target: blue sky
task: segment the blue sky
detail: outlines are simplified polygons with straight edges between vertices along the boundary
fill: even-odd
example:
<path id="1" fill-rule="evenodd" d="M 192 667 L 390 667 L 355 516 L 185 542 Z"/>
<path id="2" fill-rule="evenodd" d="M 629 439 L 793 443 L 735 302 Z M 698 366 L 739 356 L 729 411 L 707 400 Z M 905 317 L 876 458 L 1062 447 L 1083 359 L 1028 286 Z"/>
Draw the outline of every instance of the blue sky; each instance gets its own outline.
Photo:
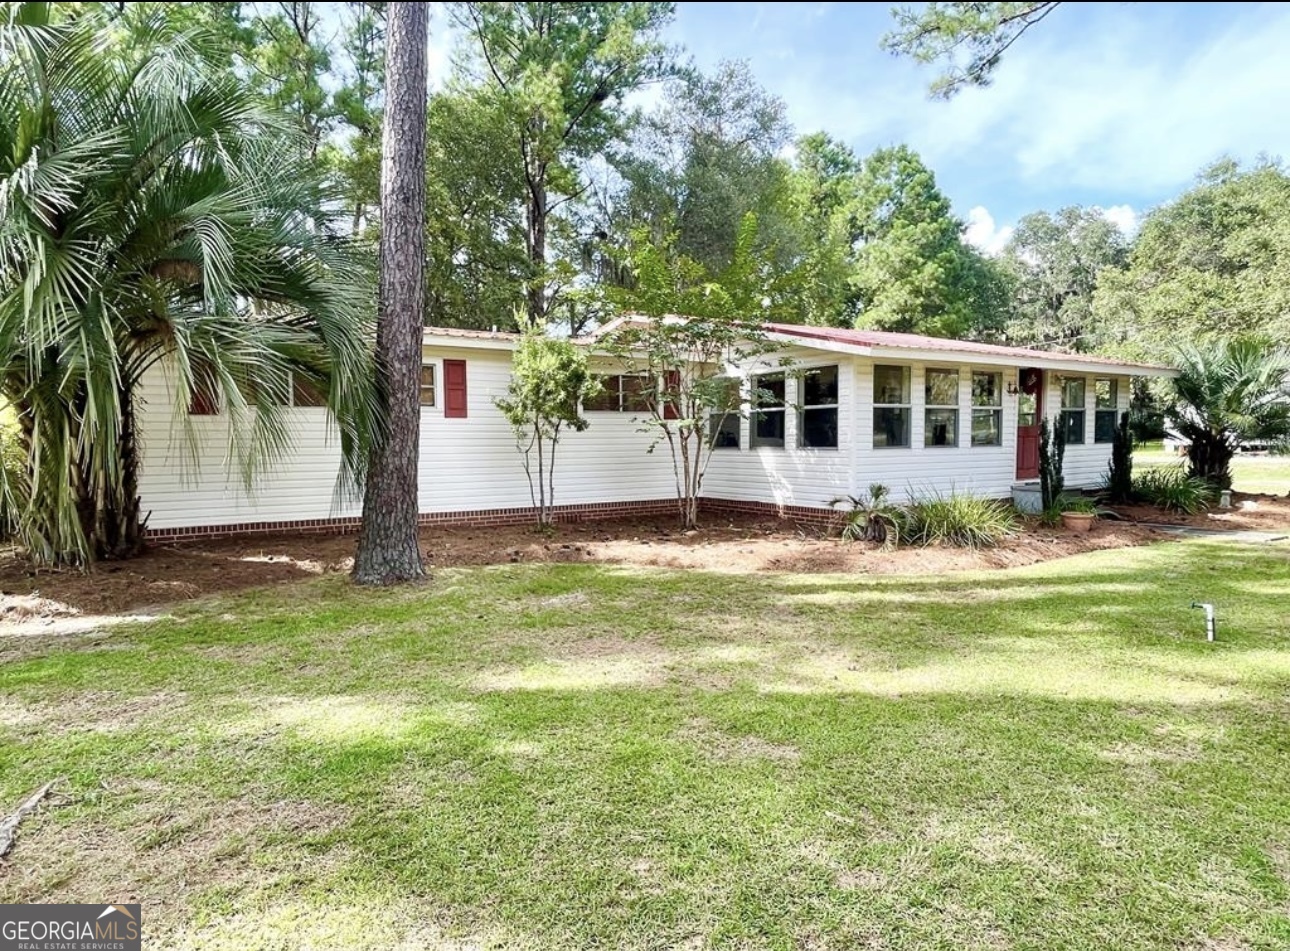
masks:
<path id="1" fill-rule="evenodd" d="M 1290 5 L 1233 3 L 1067 3 L 1022 39 L 1006 56 L 991 88 L 966 90 L 950 103 L 929 100 L 925 94 L 932 70 L 886 54 L 877 45 L 891 23 L 887 3 L 680 3 L 671 35 L 704 68 L 726 59 L 745 59 L 764 86 L 783 99 L 799 133 L 822 129 L 847 142 L 862 155 L 882 145 L 905 142 L 923 155 L 960 216 L 975 223 L 970 237 L 981 245 L 997 248 L 1018 216 L 1078 202 L 1114 209 L 1113 217 L 1131 228 L 1134 217 L 1185 188 L 1203 165 L 1226 153 L 1248 161 L 1261 153 L 1290 156 Z"/>
<path id="2" fill-rule="evenodd" d="M 1276 4 L 1118 3 L 1064 5 L 1012 47 L 988 89 L 969 89 L 951 102 L 932 102 L 925 97 L 932 70 L 882 52 L 877 43 L 892 23 L 886 3 L 680 3 L 673 36 L 705 67 L 724 59 L 746 59 L 764 86 L 784 99 L 798 131 L 827 130 L 863 154 L 883 145 L 904 142 L 919 150 L 964 219 L 979 207 L 976 238 L 986 244 L 1024 213 L 1075 203 L 1145 210 L 1183 190 L 1201 166 L 1227 152 L 1241 158 L 1290 153 L 1290 7 Z M 993 232 L 983 228 L 986 214 L 994 221 Z"/>

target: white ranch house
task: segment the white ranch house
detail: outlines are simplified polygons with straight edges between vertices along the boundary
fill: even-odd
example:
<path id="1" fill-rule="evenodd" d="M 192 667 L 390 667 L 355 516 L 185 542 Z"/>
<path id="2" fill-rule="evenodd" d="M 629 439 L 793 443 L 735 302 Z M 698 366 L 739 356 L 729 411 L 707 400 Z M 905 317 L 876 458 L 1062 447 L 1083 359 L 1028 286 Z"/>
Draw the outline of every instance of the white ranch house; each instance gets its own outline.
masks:
<path id="1" fill-rule="evenodd" d="M 1067 486 L 1096 486 L 1107 468 L 1114 424 L 1128 404 L 1131 377 L 1172 375 L 1171 369 L 1088 357 L 892 333 L 787 325 L 766 326 L 790 368 L 731 368 L 743 381 L 745 395 L 758 391 L 763 400 L 723 427 L 703 487 L 703 507 L 709 511 L 763 511 L 805 519 L 827 518 L 829 500 L 884 482 L 898 499 L 912 492 L 957 490 L 1006 499 L 1015 485 L 1037 478 L 1038 419 L 1044 414 L 1067 431 Z M 355 526 L 362 504 L 336 493 L 341 458 L 333 424 L 322 406 L 292 406 L 293 449 L 247 492 L 229 454 L 228 418 L 211 407 L 194 407 L 190 421 L 200 441 L 196 454 L 188 446 L 163 371 L 149 379 L 139 417 L 143 448 L 141 502 L 153 538 Z M 510 428 L 493 401 L 506 392 L 517 334 L 429 328 L 424 331 L 419 508 L 424 522 L 515 523 L 533 519 L 529 490 Z M 606 384 L 605 395 L 584 409 L 591 426 L 561 441 L 556 479 L 556 517 L 566 519 L 674 512 L 676 492 L 670 455 L 664 447 L 647 453 L 653 436 L 642 431 L 643 410 L 635 393 L 649 382 L 621 374 L 608 358 L 597 355 L 595 337 L 582 340 Z"/>

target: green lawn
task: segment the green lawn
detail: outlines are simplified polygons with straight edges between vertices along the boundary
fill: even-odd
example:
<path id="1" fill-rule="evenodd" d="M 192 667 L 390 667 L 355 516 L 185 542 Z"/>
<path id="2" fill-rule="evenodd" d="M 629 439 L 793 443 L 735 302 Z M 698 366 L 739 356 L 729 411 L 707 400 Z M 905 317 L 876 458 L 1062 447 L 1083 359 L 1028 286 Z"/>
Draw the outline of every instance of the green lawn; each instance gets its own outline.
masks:
<path id="1" fill-rule="evenodd" d="M 146 947 L 245 949 L 687 948 L 934 949 L 1286 949 L 1290 940 L 1290 547 L 1185 542 L 1093 554 L 1018 570 L 937 577 L 745 576 L 571 565 L 443 571 L 425 591 L 356 592 L 340 577 L 185 608 L 183 616 L 98 639 L 0 641 L 0 795 L 10 804 L 53 775 L 67 777 L 56 806 L 31 819 L 0 878 L 0 901 L 145 899 Z M 1220 643 L 1205 645 L 1193 597 L 1219 603 Z"/>
<path id="2" fill-rule="evenodd" d="M 1290 494 L 1290 454 L 1276 455 L 1236 455 L 1232 464 L 1234 489 L 1244 492 L 1283 495 Z M 1134 450 L 1134 466 L 1155 466 L 1180 465 L 1185 461 L 1182 457 L 1166 452 L 1156 443 Z"/>

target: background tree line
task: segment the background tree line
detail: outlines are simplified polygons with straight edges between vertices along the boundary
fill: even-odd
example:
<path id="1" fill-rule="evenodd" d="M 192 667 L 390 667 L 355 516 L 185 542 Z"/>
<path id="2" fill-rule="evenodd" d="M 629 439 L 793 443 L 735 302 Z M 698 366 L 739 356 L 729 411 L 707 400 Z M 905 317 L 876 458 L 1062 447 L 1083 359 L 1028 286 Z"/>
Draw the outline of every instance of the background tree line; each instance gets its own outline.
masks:
<path id="1" fill-rule="evenodd" d="M 674 7 L 667 3 L 459 3 L 443 5 L 431 27 L 455 36 L 450 75 L 430 100 L 427 143 L 427 320 L 449 326 L 515 329 L 521 321 L 582 331 L 607 315 L 613 290 L 632 282 L 623 258 L 631 236 L 644 229 L 716 275 L 731 265 L 740 224 L 750 212 L 758 219 L 758 256 L 769 271 L 763 311 L 776 320 L 914 332 L 1145 358 L 1158 354 L 1161 335 L 1199 337 L 1255 330 L 1285 335 L 1290 326 L 1290 176 L 1272 159 L 1247 168 L 1225 159 L 1200 172 L 1194 186 L 1146 216 L 1138 235 L 1125 235 L 1095 207 L 1071 207 L 1025 215 L 999 257 L 986 257 L 963 240 L 964 226 L 923 160 L 908 146 L 883 147 L 864 157 L 822 131 L 798 135 L 782 101 L 760 86 L 745 62 L 726 62 L 705 73 L 661 39 Z M 385 32 L 383 3 L 79 3 L 101 8 L 125 30 L 143 35 L 160 16 L 222 37 L 227 66 L 296 119 L 300 147 L 343 196 L 354 235 L 375 242 Z"/>
<path id="2" fill-rule="evenodd" d="M 234 419 L 231 448 L 248 480 L 287 445 L 276 408 L 303 399 L 327 402 L 342 425 L 349 474 L 360 476 L 373 447 L 414 444 L 415 410 L 397 436 L 385 398 L 392 356 L 368 348 L 375 310 L 373 251 L 398 244 L 403 265 L 382 270 L 410 332 L 419 323 L 579 333 L 638 301 L 724 288 L 737 273 L 741 316 L 924 333 L 1167 360 L 1174 342 L 1234 339 L 1252 330 L 1286 340 L 1290 181 L 1280 163 L 1221 161 L 1204 170 L 1193 187 L 1149 214 L 1136 237 L 1121 234 L 1096 207 L 1027 215 L 997 259 L 971 247 L 932 171 L 910 147 L 893 144 L 863 157 L 825 133 L 797 134 L 782 102 L 759 85 L 745 62 L 700 70 L 662 40 L 672 3 L 452 3 L 434 7 L 456 41 L 448 78 L 423 108 L 424 57 L 403 55 L 386 91 L 387 53 L 425 50 L 425 5 L 367 3 L 84 3 L 0 3 L 0 98 L 13 120 L 0 135 L 0 333 L 6 340 L 3 397 L 19 418 L 17 445 L 28 464 L 0 485 L 5 517 L 45 561 L 128 556 L 142 544 L 133 425 L 139 379 L 157 360 L 177 359 L 180 402 L 224 407 Z M 1217 427 L 1224 441 L 1255 418 L 1243 396 L 1230 411 L 1241 425 Z M 649 288 L 640 276 L 651 259 L 668 280 Z M 981 29 L 1017 23 L 1000 4 Z"/>

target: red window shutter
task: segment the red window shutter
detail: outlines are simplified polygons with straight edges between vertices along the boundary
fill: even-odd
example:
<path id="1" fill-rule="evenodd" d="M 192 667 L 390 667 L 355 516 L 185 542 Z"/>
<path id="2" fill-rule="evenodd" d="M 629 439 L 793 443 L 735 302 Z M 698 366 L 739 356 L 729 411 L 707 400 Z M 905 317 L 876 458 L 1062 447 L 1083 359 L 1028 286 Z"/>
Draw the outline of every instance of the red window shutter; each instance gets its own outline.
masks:
<path id="1" fill-rule="evenodd" d="M 664 390 L 665 402 L 663 408 L 663 419 L 680 419 L 680 408 L 679 404 L 681 381 L 679 370 L 666 371 L 664 381 Z"/>
<path id="2" fill-rule="evenodd" d="M 466 361 L 445 359 L 443 363 L 445 406 L 444 415 L 448 418 L 467 418 L 467 392 Z"/>

